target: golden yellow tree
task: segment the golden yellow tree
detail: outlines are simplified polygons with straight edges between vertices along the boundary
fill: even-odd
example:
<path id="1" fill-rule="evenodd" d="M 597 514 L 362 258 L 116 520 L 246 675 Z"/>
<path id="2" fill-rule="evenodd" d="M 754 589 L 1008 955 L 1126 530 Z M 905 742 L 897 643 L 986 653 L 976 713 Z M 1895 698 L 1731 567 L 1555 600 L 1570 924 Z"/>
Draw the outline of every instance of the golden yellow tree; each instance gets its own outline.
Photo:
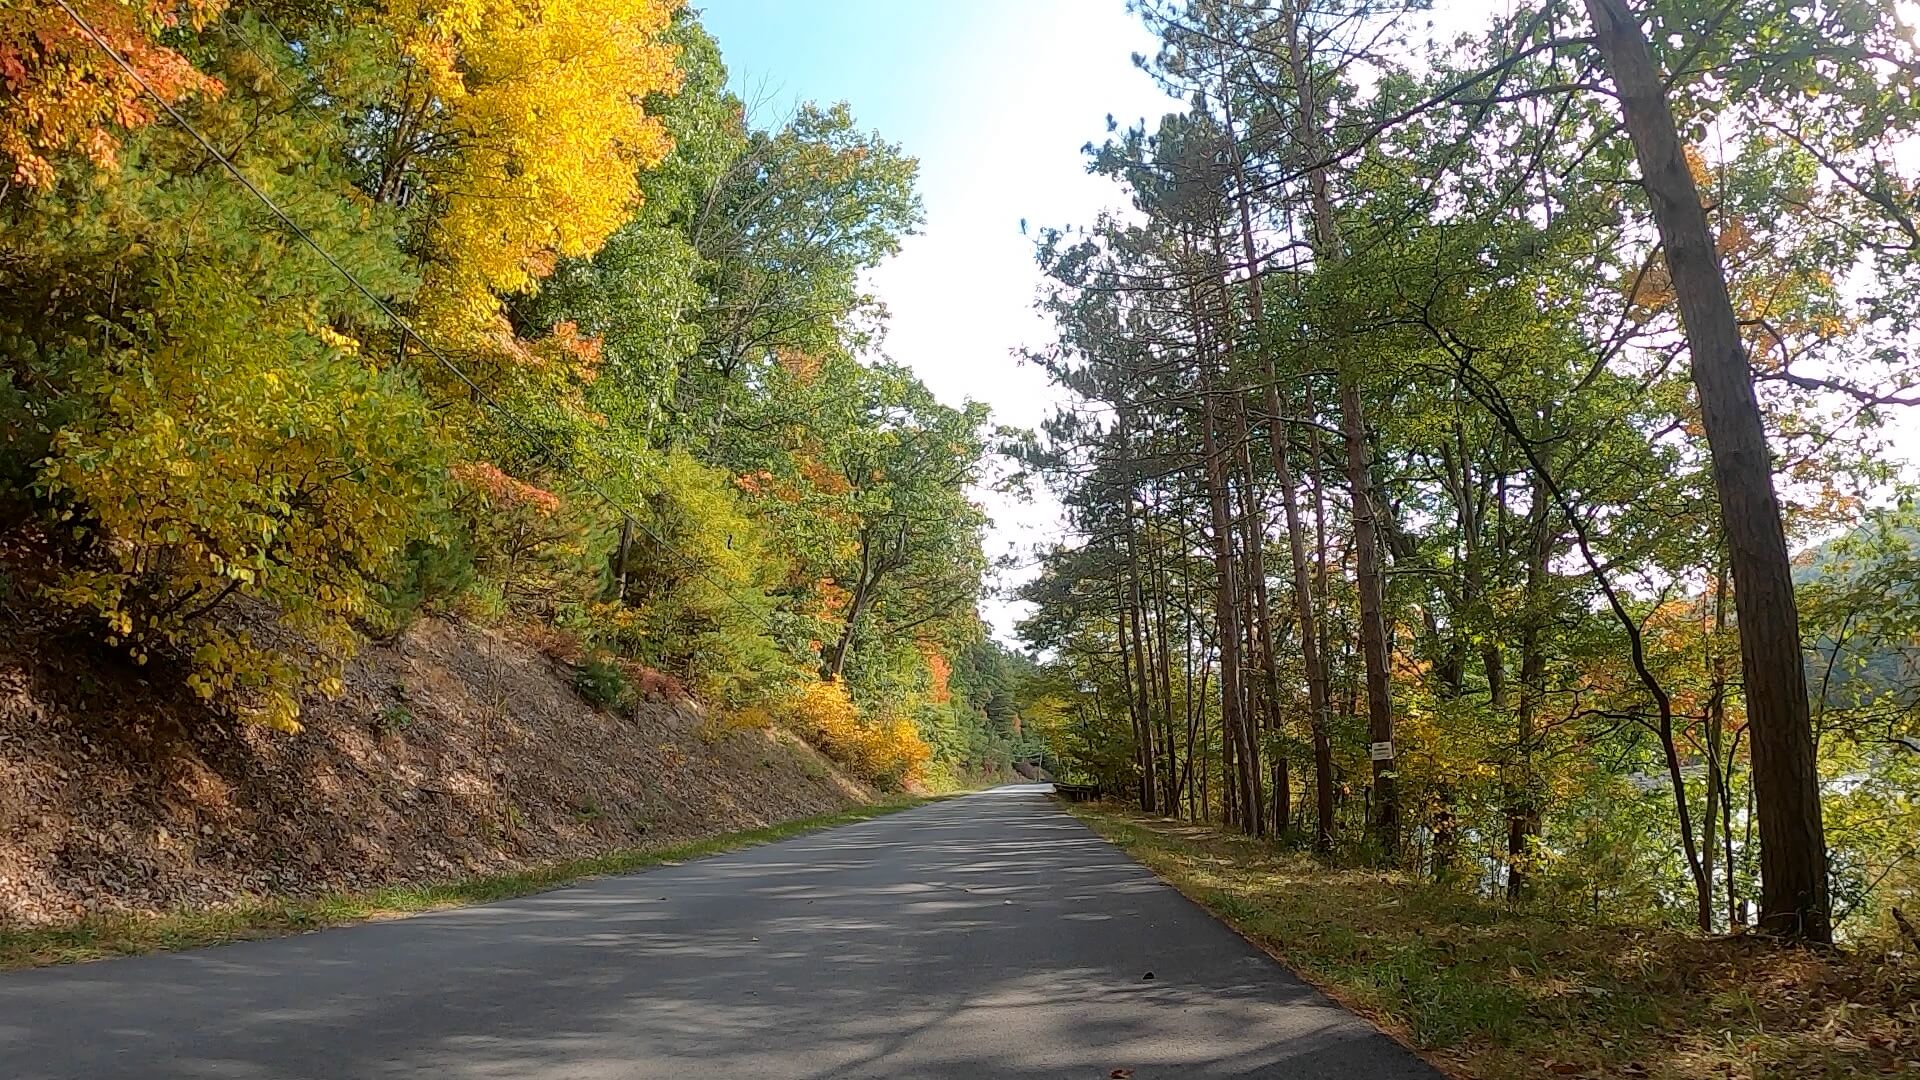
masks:
<path id="1" fill-rule="evenodd" d="M 639 198 L 636 171 L 660 163 L 672 146 L 664 125 L 643 107 L 646 96 L 677 90 L 676 48 L 663 39 L 679 0 L 396 0 L 377 16 L 397 48 L 405 75 L 397 84 L 377 196 L 398 201 L 417 175 L 436 210 L 424 244 L 430 263 L 418 302 L 422 326 L 453 344 L 507 343 L 499 296 L 527 290 L 552 270 L 559 257 L 589 255 L 630 215 Z"/>

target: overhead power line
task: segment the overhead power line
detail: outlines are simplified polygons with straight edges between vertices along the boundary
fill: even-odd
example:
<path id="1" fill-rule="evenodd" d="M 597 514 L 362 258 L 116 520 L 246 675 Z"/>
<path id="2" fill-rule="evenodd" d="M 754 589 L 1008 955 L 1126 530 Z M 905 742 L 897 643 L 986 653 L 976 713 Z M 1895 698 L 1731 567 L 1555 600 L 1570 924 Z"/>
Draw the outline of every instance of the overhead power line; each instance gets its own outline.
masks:
<path id="1" fill-rule="evenodd" d="M 414 341 L 489 409 L 550 459 L 558 458 L 552 445 L 539 433 L 499 401 L 414 328 L 317 241 L 283 209 L 238 168 L 213 142 L 150 85 L 146 79 L 66 0 L 53 0 L 84 34 L 141 88 L 170 119 L 187 133 L 290 232 L 311 249 L 395 326 L 404 338 Z M 687 566 L 744 611 L 757 617 L 761 613 L 737 594 L 728 584 L 712 576 L 699 562 L 659 534 L 591 478 L 577 475 L 573 478 L 621 516 L 624 522 L 683 559 Z"/>

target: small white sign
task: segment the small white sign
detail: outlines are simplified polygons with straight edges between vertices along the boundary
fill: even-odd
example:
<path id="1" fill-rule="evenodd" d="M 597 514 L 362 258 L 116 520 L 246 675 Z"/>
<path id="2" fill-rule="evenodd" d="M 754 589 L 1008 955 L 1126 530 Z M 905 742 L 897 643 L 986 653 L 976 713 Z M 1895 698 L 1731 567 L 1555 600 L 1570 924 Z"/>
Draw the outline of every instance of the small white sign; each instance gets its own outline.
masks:
<path id="1" fill-rule="evenodd" d="M 1376 761 L 1389 761 L 1395 758 L 1394 746 L 1390 740 L 1370 743 L 1370 759 Z"/>

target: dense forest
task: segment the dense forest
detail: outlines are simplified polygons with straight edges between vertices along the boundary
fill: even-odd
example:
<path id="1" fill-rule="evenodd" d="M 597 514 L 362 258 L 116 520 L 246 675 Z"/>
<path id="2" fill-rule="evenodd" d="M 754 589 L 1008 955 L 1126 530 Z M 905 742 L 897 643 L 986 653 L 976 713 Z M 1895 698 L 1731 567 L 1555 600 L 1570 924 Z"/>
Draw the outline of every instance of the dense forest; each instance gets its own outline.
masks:
<path id="1" fill-rule="evenodd" d="M 182 681 L 218 712 L 294 733 L 304 703 L 339 691 L 342 665 L 362 645 L 436 612 L 565 636 L 576 645 L 581 692 L 609 704 L 639 693 L 688 692 L 738 724 L 785 724 L 874 782 L 904 786 L 1007 765 L 1024 752 L 1008 693 L 1020 662 L 985 638 L 975 607 L 986 568 L 977 490 L 995 433 L 983 405 L 948 406 L 881 350 L 886 315 L 860 282 L 921 220 L 915 161 L 837 106 L 804 104 L 768 125 L 748 115 L 696 13 L 671 0 L 404 0 L 384 3 L 227 0 L 4 0 L 0 12 L 0 492 L 7 542 L 7 598 L 58 641 L 82 634 L 157 677 Z"/>
<path id="2" fill-rule="evenodd" d="M 1034 460 L 1068 505 L 1073 535 L 1045 554 L 1022 633 L 1050 659 L 1035 688 L 1066 771 L 1161 814 L 1212 821 L 1351 863 L 1396 867 L 1486 897 L 1604 920 L 1772 931 L 1801 939 L 1910 937 L 1920 873 L 1920 730 L 1909 658 L 1920 623 L 1912 494 L 1892 444 L 1920 377 L 1912 355 L 1920 244 L 1912 142 L 1920 123 L 1920 49 L 1893 3 L 1534 1 L 1454 37 L 1417 4 L 1288 0 L 1135 0 L 1160 49 L 1137 62 L 1185 106 L 1089 147 L 1090 167 L 1124 188 L 1131 206 L 1039 237 L 1056 343 L 1031 354 L 1070 399 L 1046 427 Z"/>
<path id="3" fill-rule="evenodd" d="M 921 222 L 914 160 L 837 105 L 802 105 L 772 123 L 748 115 L 696 13 L 670 0 L 0 0 L 0 497 L 8 611 L 51 643 L 83 637 L 228 715 L 292 733 L 358 648 L 432 614 L 491 622 L 572 641 L 580 692 L 605 703 L 661 692 L 692 695 L 736 723 L 794 729 L 873 782 L 912 786 L 1040 758 L 1157 813 L 1214 821 L 1354 864 L 1389 865 L 1490 897 L 1614 918 L 1826 938 L 1901 934 L 1920 878 L 1920 722 L 1915 721 L 1920 517 L 1892 446 L 1920 380 L 1911 358 L 1920 231 L 1911 144 L 1920 122 L 1920 52 L 1892 4 L 1546 0 L 1454 37 L 1417 3 L 1134 0 L 1161 48 L 1138 62 L 1183 108 L 1088 149 L 1129 205 L 1038 237 L 1054 344 L 1031 352 L 1069 402 L 1034 436 L 996 429 L 982 404 L 946 405 L 885 351 L 886 313 L 862 282 Z M 976 609 L 988 571 L 980 496 L 1011 452 L 1062 495 L 1071 527 L 1024 590 L 1031 660 L 988 639 Z"/>

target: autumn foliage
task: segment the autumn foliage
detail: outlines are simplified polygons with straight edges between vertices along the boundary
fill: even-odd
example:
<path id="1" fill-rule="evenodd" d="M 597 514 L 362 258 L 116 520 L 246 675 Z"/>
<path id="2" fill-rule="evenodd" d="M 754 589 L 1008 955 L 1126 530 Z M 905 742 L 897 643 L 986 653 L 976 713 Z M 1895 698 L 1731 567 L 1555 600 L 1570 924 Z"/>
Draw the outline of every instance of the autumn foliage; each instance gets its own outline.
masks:
<path id="1" fill-rule="evenodd" d="M 857 775 L 884 786 L 898 788 L 921 781 L 933 754 L 908 719 L 884 716 L 863 716 L 841 684 L 815 681 L 797 688 L 776 710 L 776 719 L 802 736 Z"/>
<path id="2" fill-rule="evenodd" d="M 297 730 L 303 703 L 341 691 L 343 667 L 368 636 L 392 634 L 426 612 L 514 622 L 540 640 L 565 640 L 581 692 L 605 704 L 688 692 L 727 716 L 790 724 L 876 784 L 917 784 L 931 766 L 930 738 L 959 755 L 979 714 L 948 685 L 949 654 L 977 640 L 981 516 L 967 494 L 984 448 L 985 409 L 942 405 L 902 367 L 860 358 L 872 326 L 859 280 L 919 219 L 912 160 L 836 108 L 805 106 L 777 130 L 752 129 L 711 40 L 677 0 L 405 0 L 316 5 L 209 0 L 0 0 L 0 509 L 52 564 L 29 568 L 48 616 L 90 633 L 160 678 L 176 678 L 216 709 L 282 730 Z M 208 157 L 204 137 L 264 198 Z M 829 645 L 839 680 L 819 682 Z"/>
<path id="3" fill-rule="evenodd" d="M 477 334 L 491 328 L 502 295 L 525 291 L 552 272 L 560 258 L 590 255 L 630 216 L 639 197 L 638 171 L 659 164 L 672 146 L 668 130 L 642 104 L 649 96 L 676 90 L 675 46 L 662 39 L 679 0 L 403 0 L 381 6 L 376 23 L 389 34 L 394 63 L 406 75 L 389 86 L 384 105 L 402 118 L 390 143 L 399 150 L 383 170 L 382 185 L 398 188 L 415 172 L 424 192 L 443 206 L 426 244 L 429 267 L 420 300 L 423 323 L 444 332 Z"/>
<path id="4" fill-rule="evenodd" d="M 114 167 L 122 133 L 154 121 L 158 109 L 141 88 L 142 80 L 163 101 L 171 105 L 193 95 L 219 94 L 222 82 L 196 69 L 188 58 L 158 41 L 162 33 L 177 27 L 200 28 L 223 12 L 227 0 L 71 0 L 75 12 L 132 67 L 132 76 L 100 50 L 88 32 L 50 0 L 3 0 L 0 4 L 0 165 L 11 170 L 10 182 L 43 189 L 54 183 L 56 158 L 74 152 L 102 170 Z"/>

